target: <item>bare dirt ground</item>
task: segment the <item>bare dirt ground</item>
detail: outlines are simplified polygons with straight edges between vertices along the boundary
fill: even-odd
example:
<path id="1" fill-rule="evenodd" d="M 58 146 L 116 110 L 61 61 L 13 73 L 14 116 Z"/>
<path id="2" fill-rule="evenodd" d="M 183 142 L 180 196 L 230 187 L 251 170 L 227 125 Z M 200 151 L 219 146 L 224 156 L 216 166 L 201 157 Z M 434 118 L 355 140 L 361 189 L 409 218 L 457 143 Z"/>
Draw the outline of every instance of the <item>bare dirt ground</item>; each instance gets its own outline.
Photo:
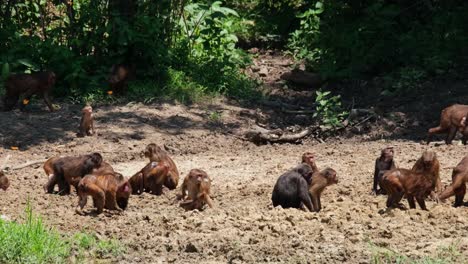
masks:
<path id="1" fill-rule="evenodd" d="M 100 237 L 117 238 L 127 247 L 127 253 L 109 261 L 153 263 L 247 263 L 270 262 L 305 263 L 370 263 L 373 247 L 386 247 L 406 255 L 418 257 L 434 255 L 440 247 L 457 244 L 465 255 L 468 245 L 468 210 L 464 208 L 452 208 L 450 202 L 439 204 L 428 202 L 429 211 L 415 210 L 385 212 L 385 197 L 370 195 L 374 162 L 382 148 L 389 145 L 395 147 L 397 165 L 408 169 L 425 149 L 435 150 L 440 157 L 442 182 L 446 185 L 450 183 L 451 170 L 467 153 L 467 147 L 460 145 L 458 140 L 454 146 L 432 144 L 428 146 L 405 140 L 367 140 L 363 138 L 335 139 L 320 143 L 310 140 L 302 144 L 265 145 L 259 146 L 241 140 L 224 132 L 246 126 L 249 122 L 241 113 L 246 109 L 221 101 L 210 104 L 185 106 L 164 103 L 146 106 L 141 104 L 96 107 L 97 137 L 75 138 L 80 107 L 63 104 L 60 111 L 53 113 L 42 111 L 0 113 L 2 124 L 0 157 L 11 154 L 9 165 L 17 165 L 31 160 L 44 159 L 56 155 L 75 155 L 98 151 L 119 171 L 129 177 L 145 165 L 146 160 L 139 155 L 148 143 L 165 144 L 176 150 L 171 153 L 183 178 L 192 167 L 206 170 L 212 178 L 215 208 L 202 211 L 185 212 L 175 201 L 176 190 L 160 196 L 146 194 L 131 197 L 128 209 L 121 214 L 106 212 L 101 215 L 77 215 L 74 210 L 77 203 L 77 195 L 63 196 L 44 193 L 42 187 L 47 178 L 40 164 L 8 173 L 12 185 L 7 192 L 0 192 L 0 213 L 15 219 L 22 219 L 28 197 L 32 204 L 34 212 L 42 216 L 46 224 L 66 233 L 81 231 L 97 233 Z M 316 152 L 319 168 L 331 167 L 337 170 L 340 182 L 326 190 L 322 199 L 323 209 L 319 214 L 291 209 L 272 208 L 271 191 L 278 176 L 298 163 L 301 154 L 306 151 Z M 10 150 L 9 146 L 19 146 L 19 151 Z M 87 203 L 87 211 L 92 212 L 91 203 Z M 213 110 L 218 114 L 216 120 L 212 116 Z"/>
<path id="2" fill-rule="evenodd" d="M 448 104 L 467 99 L 466 88 L 468 82 L 463 82 L 460 87 L 449 91 L 459 91 L 456 95 L 442 96 L 450 101 L 419 102 L 416 98 L 409 103 L 417 112 L 404 112 L 412 107 L 385 107 L 385 113 L 349 133 L 342 133 L 321 143 L 311 138 L 299 144 L 266 145 L 258 146 L 240 139 L 233 134 L 254 124 L 264 124 L 271 128 L 312 124 L 310 116 L 297 116 L 285 114 L 279 109 L 252 104 L 238 104 L 227 100 L 215 99 L 196 105 L 187 106 L 164 102 L 147 105 L 137 103 L 117 106 L 94 106 L 98 136 L 79 138 L 75 136 L 80 118 L 80 106 L 62 103 L 59 111 L 52 113 L 45 112 L 41 102 L 32 106 L 29 112 L 0 112 L 0 146 L 0 162 L 8 153 L 12 157 L 7 165 L 13 166 L 58 155 L 78 155 L 97 151 L 120 172 L 129 178 L 148 162 L 140 155 L 148 143 L 154 143 L 167 146 L 183 177 L 193 168 L 202 168 L 212 177 L 215 208 L 202 211 L 185 212 L 175 201 L 177 190 L 166 192 L 162 197 L 146 194 L 131 197 L 128 209 L 122 213 L 105 212 L 94 216 L 90 201 L 87 206 L 88 215 L 75 214 L 76 194 L 62 196 L 44 193 L 42 187 L 47 178 L 40 164 L 8 172 L 11 184 L 7 192 L 0 191 L 0 213 L 14 220 L 21 220 L 29 198 L 35 213 L 41 215 L 48 226 L 70 234 L 80 231 L 95 233 L 100 237 L 118 239 L 127 249 L 126 253 L 116 258 L 96 261 L 130 263 L 340 263 L 370 263 L 376 248 L 387 248 L 411 257 L 435 256 L 440 248 L 454 245 L 468 257 L 468 209 L 451 207 L 452 200 L 442 204 L 428 201 L 429 211 L 415 210 L 385 210 L 385 196 L 370 195 L 375 158 L 385 146 L 395 146 L 397 166 L 409 169 L 425 149 L 436 150 L 441 164 L 441 177 L 444 185 L 450 184 L 452 168 L 468 153 L 468 148 L 457 141 L 451 146 L 442 145 L 440 141 L 429 146 L 418 144 L 428 127 L 437 124 L 438 111 Z M 291 209 L 272 208 L 271 192 L 278 176 L 298 164 L 301 154 L 306 151 L 316 152 L 318 168 L 333 167 L 338 173 L 340 183 L 326 189 L 322 198 L 322 212 L 314 213 Z M 254 64 L 247 73 L 263 82 L 262 92 L 271 99 L 305 106 L 314 100 L 314 88 L 306 90 L 292 90 L 281 81 L 279 76 L 293 67 L 291 59 L 269 52 L 256 55 Z M 13 145 L 20 150 L 10 150 Z"/>

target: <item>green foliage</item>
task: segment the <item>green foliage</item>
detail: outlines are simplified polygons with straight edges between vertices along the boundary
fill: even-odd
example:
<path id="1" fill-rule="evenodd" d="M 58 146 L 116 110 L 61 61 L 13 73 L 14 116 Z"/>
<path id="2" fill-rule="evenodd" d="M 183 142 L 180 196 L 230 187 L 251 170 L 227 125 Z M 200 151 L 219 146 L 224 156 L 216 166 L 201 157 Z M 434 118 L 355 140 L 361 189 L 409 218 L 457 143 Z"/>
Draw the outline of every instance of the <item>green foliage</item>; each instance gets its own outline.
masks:
<path id="1" fill-rule="evenodd" d="M 0 263 L 61 263 L 68 262 L 72 253 L 76 252 L 78 259 L 95 258 L 104 258 L 110 256 L 116 256 L 123 253 L 125 250 L 119 242 L 115 240 L 100 240 L 90 234 L 78 233 L 70 238 L 64 237 L 55 230 L 46 227 L 41 218 L 33 214 L 29 201 L 28 201 L 25 212 L 25 219 L 23 223 L 12 222 L 0 219 Z"/>
<path id="2" fill-rule="evenodd" d="M 464 1 L 433 1 L 429 3 L 424 1 L 414 2 L 401 2 L 379 0 L 375 1 L 346 1 L 333 0 L 312 2 L 306 11 L 299 12 L 300 27 L 291 34 L 288 46 L 297 58 L 305 59 L 307 63 L 307 68 L 320 72 L 324 77 L 333 79 L 352 78 L 360 78 L 378 75 L 389 75 L 396 83 L 386 90 L 398 92 L 408 91 L 429 76 L 444 74 L 466 59 L 468 48 L 465 44 L 468 40 L 468 18 L 466 14 L 468 10 L 468 3 Z"/>
<path id="3" fill-rule="evenodd" d="M 315 100 L 316 108 L 313 117 L 320 119 L 321 123 L 327 126 L 333 127 L 334 128 L 341 127 L 343 119 L 348 113 L 342 109 L 341 102 L 341 96 L 339 95 L 332 96 L 330 91 L 323 91 L 325 92 L 320 91 L 316 91 L 317 96 Z"/>
<path id="4" fill-rule="evenodd" d="M 413 90 L 416 91 L 420 88 L 422 82 L 427 76 L 426 72 L 420 68 L 408 67 L 402 67 L 395 73 L 384 76 L 384 86 L 388 87 L 380 94 L 390 96 L 398 94 L 403 94 Z"/>

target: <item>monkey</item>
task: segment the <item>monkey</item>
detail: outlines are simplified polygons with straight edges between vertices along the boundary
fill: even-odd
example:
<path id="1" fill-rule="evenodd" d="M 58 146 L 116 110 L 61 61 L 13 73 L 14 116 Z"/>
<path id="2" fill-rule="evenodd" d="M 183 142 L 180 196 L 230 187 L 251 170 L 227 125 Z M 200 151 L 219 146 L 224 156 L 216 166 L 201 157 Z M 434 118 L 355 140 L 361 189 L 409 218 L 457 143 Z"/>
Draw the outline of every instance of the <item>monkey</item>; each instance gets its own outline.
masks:
<path id="1" fill-rule="evenodd" d="M 129 77 L 130 72 L 130 68 L 126 65 L 122 64 L 116 64 L 112 65 L 108 79 L 110 90 L 116 93 L 117 94 L 125 94 L 127 89 L 127 84 Z"/>
<path id="2" fill-rule="evenodd" d="M 310 164 L 308 165 L 311 166 L 313 173 L 320 171 L 316 165 L 315 160 L 315 154 L 310 152 L 305 152 L 302 156 L 302 163 Z"/>
<path id="3" fill-rule="evenodd" d="M 451 185 L 446 188 L 441 194 L 439 198 L 443 201 L 444 200 L 454 195 L 455 195 L 455 200 L 454 207 L 458 207 L 463 205 L 463 201 L 466 191 L 466 183 L 468 180 L 468 156 L 467 154 L 453 170 L 452 175 L 452 181 Z"/>
<path id="4" fill-rule="evenodd" d="M 374 178 L 373 183 L 372 193 L 376 195 L 379 194 L 386 194 L 385 192 L 380 185 L 381 178 L 385 171 L 393 169 L 397 168 L 396 167 L 393 157 L 394 157 L 394 152 L 393 147 L 387 147 L 383 149 L 382 148 L 380 157 L 377 158 L 375 162 Z M 376 188 L 381 187 L 378 189 Z"/>
<path id="5" fill-rule="evenodd" d="M 53 193 L 55 185 L 58 184 L 59 188 L 59 194 L 63 195 L 70 194 L 70 185 L 72 185 L 76 188 L 81 178 L 85 175 L 91 173 L 95 169 L 100 167 L 102 162 L 102 156 L 98 153 L 91 153 L 93 154 L 78 156 L 54 157 L 46 161 L 44 165 L 44 170 L 49 177 L 48 182 L 44 186 L 45 191 L 48 193 Z"/>
<path id="6" fill-rule="evenodd" d="M 3 171 L 0 171 L 0 188 L 4 190 L 5 191 L 7 190 L 10 185 L 9 180 L 6 176 Z"/>
<path id="7" fill-rule="evenodd" d="M 182 192 L 178 198 L 185 200 L 179 205 L 187 210 L 192 210 L 196 209 L 201 210 L 206 203 L 210 208 L 214 207 L 210 196 L 211 180 L 205 171 L 198 169 L 191 169 L 188 175 L 185 177 L 181 188 Z M 185 199 L 186 194 L 188 199 L 186 201 Z"/>
<path id="8" fill-rule="evenodd" d="M 80 138 L 86 136 L 84 135 L 91 136 L 95 133 L 94 128 L 94 124 L 93 111 L 91 106 L 87 105 L 82 110 L 82 116 L 79 128 L 79 133 L 77 134 Z"/>
<path id="9" fill-rule="evenodd" d="M 319 171 L 313 173 L 311 181 L 309 188 L 309 194 L 311 198 L 312 204 L 315 212 L 319 212 L 321 209 L 321 203 L 320 198 L 322 193 L 326 187 L 338 183 L 337 172 L 331 168 L 326 168 L 325 170 Z"/>
<path id="10" fill-rule="evenodd" d="M 140 194 L 146 191 L 156 195 L 161 195 L 163 192 L 163 185 L 171 167 L 165 162 L 158 162 L 152 161 L 146 165 L 143 169 L 138 172 L 129 179 L 129 182 L 132 188 L 132 194 Z"/>
<path id="11" fill-rule="evenodd" d="M 415 209 L 416 207 L 414 199 L 416 199 L 421 209 L 427 210 L 425 203 L 425 198 L 433 192 L 440 180 L 439 173 L 439 166 L 440 166 L 435 153 L 431 151 L 425 151 L 415 164 L 411 170 L 405 169 L 395 169 L 386 171 L 382 177 L 381 184 L 382 188 L 387 192 L 388 196 L 386 204 L 388 208 L 400 207 L 399 203 L 405 194 L 411 209 Z"/>
<path id="12" fill-rule="evenodd" d="M 126 209 L 128 205 L 128 201 L 131 193 L 131 187 L 127 180 L 119 173 L 109 173 L 98 175 L 89 174 L 83 177 L 79 182 L 77 188 L 78 198 L 79 196 L 77 212 L 81 212 L 87 202 L 87 197 L 91 195 L 95 207 L 98 214 L 103 212 L 103 209 L 113 210 Z"/>
<path id="13" fill-rule="evenodd" d="M 28 74 L 13 74 L 8 77 L 5 84 L 6 93 L 4 99 L 4 110 L 9 111 L 13 109 L 17 103 L 19 98 L 21 94 L 24 94 L 24 98 L 20 107 L 23 111 L 25 107 L 29 102 L 33 94 L 42 95 L 44 101 L 48 107 L 51 112 L 55 111 L 50 99 L 49 95 L 54 85 L 56 80 L 56 76 L 54 72 L 50 71 L 46 71 L 44 72 L 39 72 Z"/>
<path id="14" fill-rule="evenodd" d="M 462 142 L 465 146 L 468 139 L 468 130 L 466 121 L 468 117 L 468 105 L 455 104 L 446 108 L 442 110 L 440 120 L 439 126 L 432 128 L 428 130 L 427 140 L 427 144 L 429 144 L 431 140 L 432 134 L 448 133 L 445 141 L 446 144 L 451 144 L 458 130 L 463 134 Z"/>
<path id="15" fill-rule="evenodd" d="M 91 173 L 91 174 L 96 175 L 110 174 L 114 174 L 116 173 L 112 166 L 108 163 L 104 161 L 102 161 L 100 166 L 98 168 L 94 168 Z"/>
<path id="16" fill-rule="evenodd" d="M 302 209 L 302 204 L 306 206 L 309 211 L 313 211 L 313 207 L 310 195 L 309 194 L 308 187 L 312 180 L 312 168 L 307 164 L 303 163 L 290 170 L 280 176 L 277 181 L 274 187 L 272 195 L 272 202 L 274 207 L 280 205 L 284 208 L 295 208 Z"/>
<path id="17" fill-rule="evenodd" d="M 167 153 L 167 152 L 162 149 L 154 143 L 150 143 L 145 149 L 144 153 L 145 157 L 149 158 L 150 161 L 162 162 L 166 163 L 169 167 L 169 171 L 166 177 L 165 176 L 164 184 L 168 189 L 173 190 L 177 187 L 179 179 L 179 173 L 176 165 Z"/>
<path id="18" fill-rule="evenodd" d="M 422 156 L 418 159 L 412 168 L 412 170 L 418 173 L 423 174 L 427 176 L 432 180 L 435 187 L 431 192 L 431 198 L 438 202 L 439 198 L 438 197 L 442 190 L 442 185 L 439 173 L 440 171 L 440 164 L 438 160 L 435 152 L 429 151 L 425 151 Z"/>

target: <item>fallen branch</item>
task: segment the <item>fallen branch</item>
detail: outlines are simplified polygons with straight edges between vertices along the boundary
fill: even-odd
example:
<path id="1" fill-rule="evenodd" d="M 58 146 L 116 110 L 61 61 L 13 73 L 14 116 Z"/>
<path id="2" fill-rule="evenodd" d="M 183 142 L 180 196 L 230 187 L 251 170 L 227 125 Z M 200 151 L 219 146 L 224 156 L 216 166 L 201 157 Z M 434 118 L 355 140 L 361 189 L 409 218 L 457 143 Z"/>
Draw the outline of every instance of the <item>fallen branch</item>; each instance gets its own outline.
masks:
<path id="1" fill-rule="evenodd" d="M 282 112 L 289 114 L 295 114 L 299 115 L 308 114 L 312 114 L 316 111 L 312 110 L 290 110 L 283 108 L 282 107 Z"/>
<path id="2" fill-rule="evenodd" d="M 270 131 L 262 128 L 261 130 L 253 130 L 247 131 L 244 135 L 245 138 L 257 144 L 262 143 L 270 142 L 271 143 L 279 143 L 296 142 L 309 135 L 314 131 L 309 128 L 297 133 L 284 133 L 281 131 Z"/>
<path id="3" fill-rule="evenodd" d="M 14 167 L 6 167 L 7 170 L 16 170 L 24 168 L 30 166 L 42 163 L 44 163 L 48 160 L 46 159 L 42 159 L 44 160 L 40 160 L 30 161 L 25 163 Z"/>

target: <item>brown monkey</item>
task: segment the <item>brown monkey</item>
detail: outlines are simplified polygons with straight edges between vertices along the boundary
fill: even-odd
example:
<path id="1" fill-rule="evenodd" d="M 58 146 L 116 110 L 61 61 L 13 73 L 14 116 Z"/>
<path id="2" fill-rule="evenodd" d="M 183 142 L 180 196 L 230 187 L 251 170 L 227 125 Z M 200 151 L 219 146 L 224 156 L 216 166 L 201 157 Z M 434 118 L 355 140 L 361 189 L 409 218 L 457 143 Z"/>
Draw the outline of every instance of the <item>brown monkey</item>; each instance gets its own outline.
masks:
<path id="1" fill-rule="evenodd" d="M 91 153 L 93 154 L 78 156 L 55 157 L 46 161 L 44 165 L 44 170 L 49 177 L 48 181 L 43 188 L 49 193 L 52 193 L 56 184 L 59 186 L 59 193 L 63 195 L 70 193 L 70 185 L 72 185 L 76 188 L 80 180 L 83 176 L 92 172 L 96 168 L 100 167 L 102 162 L 102 156 L 98 153 Z"/>
<path id="2" fill-rule="evenodd" d="M 104 207 L 109 210 L 119 210 L 119 207 L 124 210 L 126 209 L 131 192 L 131 187 L 127 180 L 119 173 L 110 174 L 96 175 L 89 174 L 82 178 L 79 182 L 77 189 L 79 199 L 77 211 L 79 212 L 83 209 L 87 202 L 87 196 L 92 196 L 94 205 L 96 207 L 97 213 L 102 213 Z"/>
<path id="3" fill-rule="evenodd" d="M 5 191 L 7 190 L 10 185 L 9 180 L 6 176 L 3 171 L 0 171 L 0 188 L 4 190 Z"/>
<path id="4" fill-rule="evenodd" d="M 93 118 L 92 107 L 88 105 L 82 109 L 82 118 L 80 123 L 78 136 L 82 137 L 86 135 L 89 136 L 93 135 L 95 131 L 94 130 L 94 122 Z"/>
<path id="5" fill-rule="evenodd" d="M 394 152 L 393 147 L 387 147 L 383 149 L 382 148 L 380 157 L 377 158 L 375 162 L 374 178 L 373 183 L 372 193 L 375 194 L 385 194 L 384 191 L 380 185 L 381 178 L 385 171 L 393 169 L 397 168 L 396 167 L 394 160 Z M 380 189 L 376 189 L 379 185 Z"/>
<path id="6" fill-rule="evenodd" d="M 330 168 L 327 168 L 323 170 L 313 173 L 310 186 L 309 187 L 309 193 L 315 212 L 319 212 L 321 209 L 321 203 L 320 198 L 322 193 L 326 187 L 338 183 L 338 179 L 336 173 L 336 171 Z"/>
<path id="7" fill-rule="evenodd" d="M 463 205 L 463 201 L 466 191 L 466 183 L 468 180 L 468 155 L 466 155 L 457 166 L 453 169 L 452 176 L 452 184 L 445 189 L 440 196 L 440 200 L 445 200 L 455 194 L 455 201 L 454 206 L 457 207 Z"/>
<path id="8" fill-rule="evenodd" d="M 442 185 L 439 174 L 440 170 L 440 164 L 438 160 L 435 152 L 429 151 L 425 151 L 422 156 L 418 159 L 412 168 L 416 173 L 423 174 L 431 180 L 435 187 L 431 192 L 431 198 L 438 201 L 438 196 L 442 190 Z"/>
<path id="9" fill-rule="evenodd" d="M 169 167 L 169 171 L 167 176 L 164 181 L 164 185 L 171 190 L 175 189 L 177 187 L 179 178 L 179 173 L 176 165 L 167 153 L 167 152 L 162 149 L 154 143 L 150 143 L 146 148 L 144 152 L 145 156 L 151 161 L 162 162 L 166 163 Z"/>
<path id="10" fill-rule="evenodd" d="M 163 185 L 166 179 L 169 172 L 170 166 L 164 162 L 156 162 L 154 161 L 149 163 L 141 170 L 134 175 L 128 180 L 132 188 L 132 194 L 140 194 L 146 191 L 156 195 L 161 195 L 163 192 Z"/>
<path id="11" fill-rule="evenodd" d="M 91 174 L 96 175 L 110 174 L 114 174 L 116 173 L 112 166 L 108 163 L 104 161 L 102 161 L 100 166 L 97 168 L 95 168 L 93 169 Z"/>
<path id="12" fill-rule="evenodd" d="M 5 83 L 6 93 L 4 99 L 4 110 L 7 111 L 11 110 L 16 105 L 21 94 L 24 94 L 24 98 L 21 104 L 21 111 L 28 104 L 33 94 L 41 95 L 50 110 L 51 111 L 55 111 L 49 98 L 49 93 L 52 89 L 54 85 L 56 80 L 56 76 L 54 72 L 50 71 L 46 71 L 44 72 L 40 72 L 28 74 L 16 74 L 10 75 L 7 79 Z"/>
<path id="13" fill-rule="evenodd" d="M 396 169 L 385 172 L 382 178 L 381 185 L 388 194 L 387 203 L 387 207 L 399 207 L 399 203 L 405 194 L 408 201 L 410 208 L 415 209 L 415 198 L 422 210 L 427 210 L 424 199 L 433 192 L 437 185 L 440 184 L 439 169 L 440 165 L 435 153 L 431 151 L 425 151 L 415 164 L 411 170 L 403 169 Z"/>
<path id="14" fill-rule="evenodd" d="M 127 65 L 121 64 L 115 64 L 113 65 L 112 65 L 108 79 L 110 90 L 116 93 L 117 94 L 123 94 L 126 92 L 127 88 L 127 84 L 129 77 L 130 73 L 130 69 Z"/>
<path id="15" fill-rule="evenodd" d="M 313 173 L 312 168 L 307 163 L 302 163 L 297 166 L 283 174 L 279 177 L 274 187 L 272 195 L 272 202 L 274 207 L 280 205 L 284 208 L 294 208 L 303 209 L 303 205 L 305 205 L 309 211 L 313 211 L 313 206 L 309 192 L 308 188 L 311 182 Z"/>
<path id="16" fill-rule="evenodd" d="M 455 104 L 446 108 L 442 110 L 439 127 L 430 128 L 428 131 L 427 142 L 428 145 L 430 142 L 433 134 L 447 133 L 446 141 L 445 139 L 446 144 L 451 144 L 451 143 L 455 136 L 458 129 L 463 135 L 462 141 L 465 146 L 468 139 L 468 130 L 467 126 L 466 121 L 468 117 L 468 105 Z"/>
<path id="17" fill-rule="evenodd" d="M 310 152 L 305 152 L 302 156 L 302 163 L 305 163 L 311 166 L 313 173 L 318 172 L 319 170 L 317 166 L 316 167 L 315 158 L 315 154 Z"/>
<path id="18" fill-rule="evenodd" d="M 205 171 L 198 169 L 192 169 L 189 173 L 184 179 L 182 186 L 182 191 L 181 196 L 179 196 L 180 199 L 184 199 L 185 201 L 181 202 L 180 206 L 187 210 L 191 210 L 196 209 L 201 210 L 206 203 L 211 209 L 213 206 L 210 194 L 211 180 Z M 185 199 L 186 194 L 188 199 Z"/>

